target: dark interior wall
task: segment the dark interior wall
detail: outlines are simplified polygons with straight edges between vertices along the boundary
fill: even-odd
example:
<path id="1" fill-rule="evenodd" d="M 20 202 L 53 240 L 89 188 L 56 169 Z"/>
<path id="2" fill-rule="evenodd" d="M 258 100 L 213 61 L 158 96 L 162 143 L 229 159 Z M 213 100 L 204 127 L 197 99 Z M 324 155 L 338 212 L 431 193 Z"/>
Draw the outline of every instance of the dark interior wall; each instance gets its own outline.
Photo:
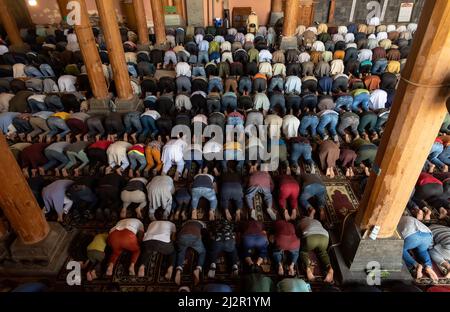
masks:
<path id="1" fill-rule="evenodd" d="M 401 3 L 408 2 L 414 2 L 414 6 L 412 15 L 411 22 L 418 22 L 422 8 L 427 0 L 387 0 L 388 2 L 383 22 L 384 24 L 391 23 L 397 23 L 398 15 Z M 335 24 L 345 24 L 349 23 L 353 0 L 336 0 L 335 17 Z M 368 12 L 366 6 L 368 2 L 373 0 L 356 0 L 356 3 L 353 21 L 357 23 L 365 23 Z M 318 0 L 315 9 L 315 13 L 314 20 L 318 22 L 326 22 L 329 8 L 329 0 Z M 379 0 L 382 9 L 385 0 Z"/>

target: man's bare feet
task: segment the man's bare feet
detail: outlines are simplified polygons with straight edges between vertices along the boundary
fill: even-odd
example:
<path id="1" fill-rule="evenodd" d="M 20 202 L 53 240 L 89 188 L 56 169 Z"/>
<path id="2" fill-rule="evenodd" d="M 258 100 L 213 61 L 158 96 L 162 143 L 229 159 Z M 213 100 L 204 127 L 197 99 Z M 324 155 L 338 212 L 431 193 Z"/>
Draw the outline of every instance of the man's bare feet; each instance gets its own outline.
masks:
<path id="1" fill-rule="evenodd" d="M 230 222 L 232 221 L 232 216 L 229 210 L 230 209 L 225 209 L 225 214 L 227 221 L 231 221 Z"/>
<path id="2" fill-rule="evenodd" d="M 178 221 L 180 216 L 180 210 L 177 210 L 173 216 L 173 220 L 176 221 Z"/>
<path id="3" fill-rule="evenodd" d="M 30 143 L 32 142 L 32 137 L 29 135 L 26 136 L 26 141 Z"/>
<path id="4" fill-rule="evenodd" d="M 284 217 L 286 221 L 289 221 L 290 220 L 290 216 L 288 210 L 286 209 L 284 209 Z"/>
<path id="5" fill-rule="evenodd" d="M 351 138 L 350 134 L 346 133 L 345 134 L 344 139 L 346 143 L 349 143 L 347 144 L 351 143 Z"/>
<path id="6" fill-rule="evenodd" d="M 315 280 L 315 277 L 311 268 L 312 267 L 308 267 L 307 266 L 306 271 L 307 280 L 310 281 L 310 282 Z"/>
<path id="7" fill-rule="evenodd" d="M 67 172 L 67 168 L 66 170 L 65 168 L 61 170 L 63 178 L 64 177 L 68 177 L 69 175 L 68 170 Z"/>
<path id="8" fill-rule="evenodd" d="M 86 276 L 88 281 L 92 281 L 93 280 L 92 277 L 90 270 L 89 272 L 87 272 Z"/>
<path id="9" fill-rule="evenodd" d="M 22 171 L 23 174 L 25 178 L 29 178 L 29 173 L 27 168 L 23 168 Z"/>
<path id="10" fill-rule="evenodd" d="M 74 168 L 74 176 L 76 177 L 80 176 L 80 171 L 77 167 L 75 170 Z"/>
<path id="11" fill-rule="evenodd" d="M 440 207 L 439 210 L 439 219 L 441 220 L 445 219 L 448 215 L 448 210 L 443 207 Z"/>
<path id="12" fill-rule="evenodd" d="M 286 175 L 291 175 L 291 170 L 290 166 L 287 166 L 286 171 Z"/>
<path id="13" fill-rule="evenodd" d="M 95 271 L 95 269 L 91 271 L 91 276 L 93 280 L 97 279 L 96 269 Z"/>
<path id="14" fill-rule="evenodd" d="M 324 282 L 328 283 L 332 283 L 334 279 L 334 272 L 331 266 L 328 269 L 327 273 L 325 277 Z"/>
<path id="15" fill-rule="evenodd" d="M 298 210 L 296 209 L 292 209 L 291 216 L 291 220 L 295 220 L 296 219 L 298 214 Z"/>
<path id="16" fill-rule="evenodd" d="M 346 177 L 351 177 L 350 172 L 350 168 L 347 168 L 346 171 Z"/>
<path id="17" fill-rule="evenodd" d="M 352 167 L 349 168 L 350 172 L 350 177 L 354 177 L 355 175 Z"/>
<path id="18" fill-rule="evenodd" d="M 133 263 L 131 263 L 129 267 L 129 275 L 131 276 L 135 276 L 135 264 Z"/>
<path id="19" fill-rule="evenodd" d="M 187 179 L 188 177 L 188 173 L 189 173 L 188 169 L 185 169 L 183 173 L 183 179 Z"/>
<path id="20" fill-rule="evenodd" d="M 127 210 L 126 208 L 122 208 L 120 213 L 120 217 L 121 219 L 125 219 L 127 215 Z"/>
<path id="21" fill-rule="evenodd" d="M 187 220 L 187 216 L 185 211 L 183 210 L 181 213 L 181 217 L 182 221 L 183 221 Z"/>
<path id="22" fill-rule="evenodd" d="M 427 275 L 434 281 L 432 282 L 438 282 L 439 280 L 438 276 L 437 275 L 432 268 L 432 267 L 427 266 L 424 270 Z"/>
<path id="23" fill-rule="evenodd" d="M 417 264 L 415 268 L 416 270 L 416 274 L 415 278 L 417 279 L 421 279 L 423 276 L 423 271 L 422 273 L 423 267 L 421 264 Z"/>
<path id="24" fill-rule="evenodd" d="M 284 276 L 284 269 L 282 264 L 281 262 L 278 266 L 278 275 L 280 276 Z"/>
<path id="25" fill-rule="evenodd" d="M 422 221 L 424 217 L 424 214 L 422 210 L 418 208 L 414 210 L 414 212 L 416 215 L 416 219 L 420 221 Z"/>
<path id="26" fill-rule="evenodd" d="M 334 168 L 332 167 L 330 167 L 329 176 L 330 178 L 334 178 L 335 177 Z"/>
<path id="27" fill-rule="evenodd" d="M 116 173 L 121 176 L 123 175 L 122 169 L 121 168 L 117 168 L 119 169 L 116 169 Z"/>
<path id="28" fill-rule="evenodd" d="M 444 165 L 443 169 L 441 170 L 446 173 L 447 171 L 448 173 L 448 169 L 449 169 L 447 165 Z"/>
<path id="29" fill-rule="evenodd" d="M 370 175 L 370 170 L 366 165 L 364 168 L 365 175 L 369 177 Z"/>
<path id="30" fill-rule="evenodd" d="M 145 266 L 143 265 L 142 264 L 139 268 L 138 273 L 138 277 L 144 277 L 145 275 Z"/>
<path id="31" fill-rule="evenodd" d="M 320 221 L 322 221 L 322 222 L 326 220 L 326 215 L 325 210 L 326 209 L 322 208 L 320 210 Z"/>
<path id="32" fill-rule="evenodd" d="M 194 285 L 198 285 L 200 281 L 200 275 L 201 269 L 202 268 L 198 267 L 193 271 L 193 275 Z"/>
<path id="33" fill-rule="evenodd" d="M 315 216 L 316 210 L 314 208 L 310 207 L 309 209 L 308 207 L 308 215 L 310 218 L 314 218 Z"/>
<path id="34" fill-rule="evenodd" d="M 165 277 L 166 280 L 170 280 L 172 276 L 173 270 L 173 266 L 169 266 L 164 277 Z"/>
<path id="35" fill-rule="evenodd" d="M 56 177 L 60 177 L 61 175 L 60 171 L 57 167 L 55 170 L 55 175 Z"/>
<path id="36" fill-rule="evenodd" d="M 173 179 L 176 183 L 178 180 L 179 182 L 180 174 L 177 170 L 176 172 Z"/>
<path id="37" fill-rule="evenodd" d="M 39 175 L 44 176 L 45 175 L 45 171 L 44 168 L 40 167 L 38 169 Z"/>
<path id="38" fill-rule="evenodd" d="M 212 210 L 210 211 L 209 212 L 209 221 L 214 221 L 215 219 L 215 212 L 216 211 Z"/>
<path id="39" fill-rule="evenodd" d="M 427 208 L 429 207 L 424 207 L 423 210 L 425 214 L 424 217 L 424 221 L 430 221 L 432 213 L 431 209 Z"/>
<path id="40" fill-rule="evenodd" d="M 435 165 L 433 164 L 431 164 L 428 171 L 429 173 L 433 173 L 435 168 Z"/>
<path id="41" fill-rule="evenodd" d="M 194 220 L 197 220 L 198 218 L 198 214 L 197 209 L 193 209 L 192 212 L 191 218 Z"/>
<path id="42" fill-rule="evenodd" d="M 181 283 L 181 276 L 182 272 L 179 268 L 178 270 L 177 268 L 175 278 L 175 283 L 178 285 L 182 284 Z"/>
<path id="43" fill-rule="evenodd" d="M 109 263 L 109 264 L 106 271 L 106 276 L 112 276 L 113 272 L 114 265 L 112 264 L 114 263 Z"/>
<path id="44" fill-rule="evenodd" d="M 238 222 L 240 222 L 241 216 L 241 211 L 240 209 L 236 211 L 235 221 Z"/>
<path id="45" fill-rule="evenodd" d="M 134 134 L 131 134 L 131 139 L 133 143 L 136 143 L 137 142 L 136 133 L 132 133 Z"/>
<path id="46" fill-rule="evenodd" d="M 291 277 L 295 276 L 295 265 L 293 262 L 290 266 L 289 264 L 288 271 L 288 275 Z"/>

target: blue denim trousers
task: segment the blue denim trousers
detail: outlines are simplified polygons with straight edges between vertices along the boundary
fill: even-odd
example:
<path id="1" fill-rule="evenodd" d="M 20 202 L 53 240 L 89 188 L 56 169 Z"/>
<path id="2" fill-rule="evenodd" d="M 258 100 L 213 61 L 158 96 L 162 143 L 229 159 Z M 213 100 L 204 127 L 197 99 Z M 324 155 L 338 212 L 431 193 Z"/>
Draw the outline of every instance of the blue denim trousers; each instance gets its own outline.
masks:
<path id="1" fill-rule="evenodd" d="M 444 163 L 448 166 L 450 165 L 450 146 L 446 146 L 448 147 L 445 147 L 441 154 L 438 157 L 439 160 Z"/>
<path id="2" fill-rule="evenodd" d="M 268 92 L 272 92 L 276 89 L 274 88 L 278 88 L 279 91 L 283 91 L 284 89 L 284 79 L 281 77 L 273 77 L 270 81 L 269 85 Z"/>
<path id="3" fill-rule="evenodd" d="M 409 236 L 404 240 L 403 255 L 403 259 L 409 269 L 413 268 L 417 263 L 415 259 L 411 255 L 408 251 L 412 250 L 414 251 L 418 259 L 424 266 L 431 267 L 432 264 L 428 250 L 433 243 L 432 233 L 427 233 L 419 231 Z"/>
<path id="4" fill-rule="evenodd" d="M 155 121 L 152 117 L 145 115 L 140 118 L 140 119 L 143 129 L 141 135 L 142 137 L 147 138 L 147 137 L 149 133 L 155 138 L 158 133 L 158 129 Z"/>
<path id="5" fill-rule="evenodd" d="M 214 87 L 215 87 L 220 91 L 218 92 L 223 93 L 223 83 L 221 78 L 216 77 L 211 79 L 210 79 L 208 83 L 208 93 L 210 93 Z"/>
<path id="6" fill-rule="evenodd" d="M 57 169 L 60 169 L 66 166 L 66 165 L 69 161 L 68 157 L 63 153 L 58 152 L 53 150 L 49 150 L 47 149 L 45 150 L 44 151 L 45 157 L 46 157 L 48 161 L 43 167 L 44 170 L 48 170 L 58 165 Z"/>
<path id="7" fill-rule="evenodd" d="M 387 59 L 383 58 L 381 58 L 376 61 L 372 67 L 371 72 L 373 74 L 375 74 L 380 75 L 384 73 L 388 64 L 388 63 Z"/>
<path id="8" fill-rule="evenodd" d="M 341 107 L 343 107 L 348 111 L 350 111 L 352 108 L 353 101 L 353 97 L 349 95 L 347 95 L 343 96 L 337 97 L 335 110 L 338 111 L 339 111 Z"/>
<path id="9" fill-rule="evenodd" d="M 66 135 L 70 132 L 70 128 L 69 128 L 64 120 L 58 117 L 49 117 L 47 120 L 47 124 L 50 130 L 49 134 L 48 132 L 48 137 L 52 137 L 57 134 L 59 134 L 62 139 L 64 139 Z"/>
<path id="10" fill-rule="evenodd" d="M 33 99 L 29 99 L 28 102 L 28 104 L 30 108 L 32 114 L 36 113 L 40 111 L 45 111 L 48 109 L 46 104 L 44 103 L 46 102 L 41 102 Z"/>
<path id="11" fill-rule="evenodd" d="M 140 117 L 140 113 L 138 112 L 130 112 L 125 115 L 124 118 L 125 132 L 129 134 L 133 133 L 133 127 L 136 132 L 137 138 L 143 129 L 141 124 Z"/>
<path id="12" fill-rule="evenodd" d="M 313 164 L 312 155 L 312 148 L 310 144 L 302 143 L 293 143 L 291 146 L 291 150 L 289 160 L 289 162 L 291 166 L 298 166 L 298 162 L 300 158 L 303 158 L 306 164 L 311 165 Z"/>
<path id="13" fill-rule="evenodd" d="M 302 136 L 308 136 L 308 128 L 309 128 L 311 132 L 311 136 L 315 137 L 317 134 L 317 127 L 319 123 L 319 118 L 316 116 L 313 115 L 309 116 L 304 116 L 301 120 L 299 131 Z"/>
<path id="14" fill-rule="evenodd" d="M 428 161 L 442 169 L 445 165 L 445 163 L 440 160 L 439 156 L 444 150 L 444 145 L 438 142 L 435 142 L 432 147 L 432 148 L 428 157 Z"/>
<path id="15" fill-rule="evenodd" d="M 352 110 L 356 113 L 360 112 L 359 111 L 358 109 L 361 105 L 361 109 L 364 111 L 368 111 L 369 110 L 370 94 L 366 93 L 361 93 L 354 97 L 352 105 Z"/>
<path id="16" fill-rule="evenodd" d="M 313 206 L 307 201 L 313 198 L 315 198 L 319 209 L 320 207 L 321 209 L 325 207 L 325 203 L 326 189 L 324 185 L 319 183 L 314 183 L 306 186 L 302 188 L 302 190 L 301 194 L 299 198 L 300 205 L 306 214 L 308 209 L 309 208 Z"/>
<path id="17" fill-rule="evenodd" d="M 262 235 L 254 234 L 247 234 L 249 235 L 245 235 L 242 237 L 243 251 L 243 256 L 244 258 L 253 256 L 252 255 L 252 250 L 259 257 L 264 258 L 262 259 L 267 258 L 268 251 L 268 247 L 269 243 L 266 236 Z"/>
<path id="18" fill-rule="evenodd" d="M 379 133 L 381 132 L 382 128 L 386 123 L 388 121 L 389 115 L 385 115 L 380 117 L 378 117 L 376 124 L 374 128 L 375 131 Z"/>
<path id="19" fill-rule="evenodd" d="M 286 107 L 285 98 L 283 94 L 275 93 L 277 94 L 272 94 L 272 96 L 270 98 L 270 109 L 272 109 L 276 106 L 278 105 L 281 107 L 283 115 L 286 113 Z"/>
<path id="20" fill-rule="evenodd" d="M 233 95 L 225 94 L 222 98 L 221 107 L 221 111 L 223 112 L 225 111 L 228 106 L 229 108 L 230 106 L 231 110 L 235 110 L 237 107 L 237 98 L 233 92 Z"/>
<path id="21" fill-rule="evenodd" d="M 199 51 L 198 54 L 198 63 L 201 64 L 205 64 L 209 62 L 209 58 L 208 51 Z"/>
<path id="22" fill-rule="evenodd" d="M 219 256 L 222 252 L 226 253 L 226 257 L 227 255 L 230 260 L 230 263 L 233 265 L 237 264 L 239 260 L 238 255 L 238 253 L 236 247 L 236 243 L 234 239 L 230 239 L 228 240 L 212 241 L 210 248 L 210 263 L 216 263 L 217 260 Z"/>
<path id="23" fill-rule="evenodd" d="M 192 188 L 192 207 L 193 209 L 197 209 L 200 198 L 206 198 L 210 203 L 210 207 L 211 211 L 215 211 L 217 207 L 217 203 L 218 203 L 216 194 L 214 190 L 214 189 L 203 187 L 194 187 L 196 188 Z"/>
<path id="24" fill-rule="evenodd" d="M 132 170 L 136 170 L 136 168 L 140 171 L 141 171 L 146 167 L 147 163 L 145 156 L 135 153 L 129 153 L 128 156 L 130 163 L 130 167 Z M 140 165 L 138 169 L 137 167 L 139 162 Z"/>
<path id="25" fill-rule="evenodd" d="M 273 257 L 275 266 L 278 266 L 283 260 L 283 258 L 285 251 L 277 249 L 276 249 L 274 250 L 273 251 Z M 293 263 L 295 264 L 297 262 L 299 255 L 299 250 L 293 250 L 289 251 L 286 251 L 288 255 L 288 263 L 289 265 Z"/>
<path id="26" fill-rule="evenodd" d="M 250 94 L 252 91 L 252 82 L 250 78 L 248 77 L 241 77 L 239 81 L 239 86 L 238 88 L 240 93 L 242 94 L 246 89 Z"/>
<path id="27" fill-rule="evenodd" d="M 322 116 L 321 116 L 317 129 L 318 134 L 323 138 L 325 135 L 325 129 L 328 128 L 329 135 L 333 137 L 336 136 L 337 132 L 336 128 L 338 123 L 339 117 L 338 115 L 334 114 L 327 114 Z"/>
<path id="28" fill-rule="evenodd" d="M 176 265 L 177 269 L 183 269 L 183 264 L 185 259 L 185 255 L 188 248 L 191 248 L 198 253 L 197 267 L 203 267 L 205 260 L 206 254 L 206 250 L 203 243 L 201 238 L 194 235 L 189 234 L 185 234 L 178 237 L 176 247 L 177 245 L 177 256 Z"/>
<path id="29" fill-rule="evenodd" d="M 202 66 L 194 66 L 192 69 L 192 76 L 195 77 L 200 77 L 198 76 L 206 77 L 206 75 L 205 68 Z"/>

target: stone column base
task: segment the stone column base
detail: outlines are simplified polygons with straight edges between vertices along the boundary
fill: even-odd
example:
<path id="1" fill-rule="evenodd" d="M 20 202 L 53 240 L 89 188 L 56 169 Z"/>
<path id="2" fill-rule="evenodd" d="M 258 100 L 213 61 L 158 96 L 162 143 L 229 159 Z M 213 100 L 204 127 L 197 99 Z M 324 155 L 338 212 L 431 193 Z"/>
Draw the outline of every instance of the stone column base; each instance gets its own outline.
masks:
<path id="1" fill-rule="evenodd" d="M 42 241 L 38 243 L 29 245 L 24 243 L 18 238 L 10 245 L 10 252 L 11 256 L 9 260 L 4 262 L 0 269 L 0 276 L 6 276 L 10 277 L 19 276 L 57 276 L 68 257 L 68 249 L 71 242 L 77 233 L 77 231 L 67 232 L 59 223 L 53 222 L 49 222 L 50 230 L 48 236 Z"/>
<path id="2" fill-rule="evenodd" d="M 298 41 L 296 36 L 293 36 L 289 37 L 282 37 L 280 47 L 282 50 L 294 49 L 298 48 Z"/>
<path id="3" fill-rule="evenodd" d="M 114 101 L 115 107 L 113 111 L 121 113 L 127 113 L 125 112 L 135 111 L 139 109 L 141 105 L 143 105 L 142 101 L 140 100 L 138 96 L 134 95 L 132 98 L 127 100 L 123 99 L 116 98 L 115 103 Z"/>
<path id="4" fill-rule="evenodd" d="M 92 98 L 90 99 L 89 100 L 89 109 L 88 113 L 93 114 L 97 114 L 102 113 L 100 114 L 106 113 L 110 111 L 110 98 L 104 99 L 100 99 Z"/>
<path id="5" fill-rule="evenodd" d="M 354 221 L 354 217 L 350 216 L 347 221 L 341 238 L 331 234 L 332 247 L 330 249 L 330 255 L 338 266 L 335 269 L 336 273 L 336 277 L 340 279 L 342 283 L 360 282 L 365 284 L 367 281 L 368 271 L 372 269 L 375 264 L 379 265 L 381 282 L 392 280 L 401 280 L 411 282 L 413 278 L 403 263 L 402 253 L 403 251 L 403 241 L 397 232 L 394 237 L 383 239 L 372 240 L 367 237 L 367 232 L 362 236 Z"/>
<path id="6" fill-rule="evenodd" d="M 269 23 L 271 26 L 275 25 L 275 24 L 279 19 L 284 17 L 284 12 L 271 12 L 270 18 L 270 22 Z"/>

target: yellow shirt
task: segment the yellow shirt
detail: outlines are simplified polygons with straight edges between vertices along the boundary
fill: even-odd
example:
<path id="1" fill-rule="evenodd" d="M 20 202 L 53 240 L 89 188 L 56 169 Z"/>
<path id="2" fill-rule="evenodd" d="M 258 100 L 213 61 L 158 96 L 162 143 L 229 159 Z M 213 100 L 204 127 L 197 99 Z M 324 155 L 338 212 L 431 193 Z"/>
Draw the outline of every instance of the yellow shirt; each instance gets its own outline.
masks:
<path id="1" fill-rule="evenodd" d="M 237 150 L 242 151 L 241 144 L 238 142 L 226 142 L 224 146 L 224 150 Z"/>
<path id="2" fill-rule="evenodd" d="M 108 233 L 100 233 L 102 234 L 97 234 L 94 238 L 92 242 L 88 245 L 87 250 L 96 250 L 102 252 L 104 252 L 107 244 L 106 242 L 108 235 Z"/>
<path id="3" fill-rule="evenodd" d="M 66 112 L 59 112 L 55 113 L 51 116 L 54 117 L 58 117 L 64 120 L 67 120 L 70 116 L 70 114 Z"/>
<path id="4" fill-rule="evenodd" d="M 398 74 L 400 71 L 400 62 L 396 61 L 389 61 L 386 71 L 394 74 Z"/>

